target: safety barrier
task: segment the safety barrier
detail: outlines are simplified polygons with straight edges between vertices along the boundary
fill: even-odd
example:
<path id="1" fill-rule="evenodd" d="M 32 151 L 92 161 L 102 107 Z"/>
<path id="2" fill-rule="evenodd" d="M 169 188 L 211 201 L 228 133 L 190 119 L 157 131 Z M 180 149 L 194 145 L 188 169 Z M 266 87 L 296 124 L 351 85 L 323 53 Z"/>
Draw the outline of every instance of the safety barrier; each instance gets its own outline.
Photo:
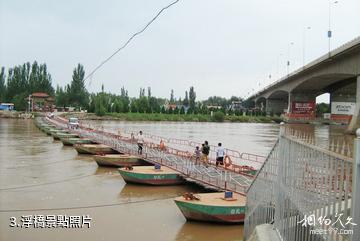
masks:
<path id="1" fill-rule="evenodd" d="M 320 240 L 360 240 L 359 231 L 360 214 L 359 210 L 360 190 L 359 186 L 360 182 L 360 139 L 356 137 L 355 144 L 358 152 L 355 159 L 316 146 L 305 141 L 293 137 L 296 135 L 285 135 L 285 128 L 281 126 L 279 139 L 273 147 L 264 164 L 255 177 L 247 192 L 247 201 L 245 225 L 245 241 L 249 238 L 257 225 L 271 223 L 281 239 L 285 241 Z"/>
<path id="2" fill-rule="evenodd" d="M 98 143 L 105 144 L 120 152 L 138 156 L 150 162 L 163 165 L 173 169 L 181 173 L 184 178 L 189 178 L 197 182 L 206 186 L 211 186 L 221 190 L 230 190 L 245 195 L 247 189 L 251 182 L 253 176 L 239 170 L 217 167 L 213 165 L 196 164 L 193 157 L 193 153 L 189 152 L 189 151 L 176 149 L 168 146 L 163 149 L 159 147 L 159 144 L 147 141 L 145 142 L 142 154 L 138 154 L 138 147 L 135 139 L 130 136 L 120 135 L 102 130 L 94 129 L 85 126 L 81 126 L 76 129 L 67 129 L 70 131 L 79 135 L 79 136 L 88 138 Z M 67 128 L 67 120 L 56 118 L 50 119 L 48 118 L 45 120 L 63 128 Z M 209 164 L 215 164 L 214 162 Z"/>

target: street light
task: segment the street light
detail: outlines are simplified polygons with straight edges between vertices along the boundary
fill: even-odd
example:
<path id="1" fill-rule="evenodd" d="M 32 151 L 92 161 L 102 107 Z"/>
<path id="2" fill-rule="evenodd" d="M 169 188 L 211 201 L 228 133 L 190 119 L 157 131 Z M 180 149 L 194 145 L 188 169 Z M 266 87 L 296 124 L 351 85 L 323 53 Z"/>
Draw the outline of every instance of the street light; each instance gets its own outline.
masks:
<path id="1" fill-rule="evenodd" d="M 280 79 L 280 75 L 281 75 L 279 72 L 280 57 L 284 56 L 283 55 L 281 52 L 277 57 L 277 78 Z"/>
<path id="2" fill-rule="evenodd" d="M 290 42 L 288 46 L 288 54 L 287 58 L 288 56 L 287 65 L 287 75 L 289 75 L 290 60 L 290 48 L 293 44 L 294 46 L 294 42 Z"/>
<path id="3" fill-rule="evenodd" d="M 328 18 L 329 29 L 327 34 L 328 38 L 328 51 L 330 55 L 331 43 L 332 32 L 331 29 L 331 8 L 333 4 L 337 4 L 339 2 L 337 1 L 329 0 L 329 5 L 328 9 L 329 13 L 328 15 L 329 19 Z"/>
<path id="4" fill-rule="evenodd" d="M 303 59 L 303 66 L 305 66 L 305 56 L 306 40 L 306 30 L 310 30 L 312 28 L 309 26 L 303 29 L 303 57 L 302 55 Z"/>

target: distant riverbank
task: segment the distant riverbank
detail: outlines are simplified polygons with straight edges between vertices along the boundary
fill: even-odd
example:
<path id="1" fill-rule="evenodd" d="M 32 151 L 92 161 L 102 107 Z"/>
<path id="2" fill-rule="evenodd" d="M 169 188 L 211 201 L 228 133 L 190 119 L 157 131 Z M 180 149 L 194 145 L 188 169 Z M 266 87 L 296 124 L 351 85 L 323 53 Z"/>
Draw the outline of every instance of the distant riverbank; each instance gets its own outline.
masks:
<path id="1" fill-rule="evenodd" d="M 20 111 L 13 111 L 15 110 L 10 111 L 4 110 L 6 111 L 0 110 L 0 118 L 20 119 L 25 119 L 34 118 L 34 114 L 32 113 L 28 113 Z"/>
<path id="2" fill-rule="evenodd" d="M 63 116 L 73 116 L 83 120 L 109 120 L 132 121 L 162 121 L 185 122 L 231 122 L 254 123 L 267 123 L 280 122 L 282 119 L 279 117 L 251 116 L 244 116 L 224 115 L 223 118 L 218 119 L 213 116 L 208 115 L 196 114 L 173 114 L 151 113 L 108 113 L 103 116 L 97 116 L 92 113 L 67 113 Z"/>

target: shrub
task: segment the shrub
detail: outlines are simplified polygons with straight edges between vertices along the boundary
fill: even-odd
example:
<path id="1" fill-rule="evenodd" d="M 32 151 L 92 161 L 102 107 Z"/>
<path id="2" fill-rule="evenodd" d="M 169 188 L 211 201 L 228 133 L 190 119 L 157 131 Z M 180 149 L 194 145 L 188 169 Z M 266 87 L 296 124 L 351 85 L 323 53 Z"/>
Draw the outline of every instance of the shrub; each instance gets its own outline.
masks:
<path id="1" fill-rule="evenodd" d="M 219 122 L 223 122 L 225 117 L 225 114 L 223 112 L 219 111 L 218 111 L 214 113 L 213 114 L 213 115 L 211 119 L 213 120 L 211 121 Z"/>

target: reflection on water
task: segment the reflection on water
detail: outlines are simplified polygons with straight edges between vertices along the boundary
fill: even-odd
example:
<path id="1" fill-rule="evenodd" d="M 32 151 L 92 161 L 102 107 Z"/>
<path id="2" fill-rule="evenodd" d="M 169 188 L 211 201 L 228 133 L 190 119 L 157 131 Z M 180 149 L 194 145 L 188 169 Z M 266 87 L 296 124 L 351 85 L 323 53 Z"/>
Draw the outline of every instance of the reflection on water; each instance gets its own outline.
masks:
<path id="1" fill-rule="evenodd" d="M 185 192 L 199 192 L 203 191 L 203 189 L 199 187 L 190 185 L 192 184 L 187 185 L 165 186 L 150 186 L 144 185 L 126 184 L 123 188 L 119 194 L 119 199 L 135 200 L 147 198 L 151 198 L 151 199 L 163 197 L 165 193 L 168 197 L 173 196 L 179 196 L 183 194 Z"/>
<path id="2" fill-rule="evenodd" d="M 187 222 L 171 198 L 185 192 L 198 192 L 199 188 L 189 185 L 182 185 L 171 187 L 155 187 L 132 185 L 127 185 L 123 180 L 115 168 L 108 168 L 98 167 L 90 155 L 78 155 L 73 147 L 64 147 L 61 142 L 56 141 L 36 128 L 31 120 L 14 120 L 0 119 L 0 210 L 8 212 L 0 212 L 0 240 L 28 241 L 69 240 L 146 240 L 150 241 L 167 240 L 242 240 L 242 225 L 222 225 Z M 138 130 L 142 129 L 147 132 L 162 136 L 199 141 L 208 140 L 214 145 L 221 140 L 227 148 L 266 155 L 276 139 L 278 134 L 278 124 L 213 123 L 168 123 L 152 122 L 132 123 L 108 121 L 93 123 L 115 131 L 119 128 Z M 89 214 L 93 219 L 92 228 L 80 230 L 44 229 L 22 229 L 9 227 L 9 218 L 13 216 L 19 218 L 23 215 L 82 215 Z M 314 136 L 320 144 L 324 144 L 334 137 L 352 140 L 352 136 L 343 136 L 344 127 L 315 126 L 307 125 L 291 125 L 296 128 Z M 66 209 L 72 207 L 77 209 Z"/>
<path id="3" fill-rule="evenodd" d="M 287 129 L 291 129 L 292 133 L 296 133 L 295 135 L 306 141 L 310 140 L 312 144 L 339 153 L 345 154 L 351 156 L 353 155 L 353 148 L 354 136 L 352 135 L 346 134 L 346 126 L 328 125 L 314 125 L 296 124 L 287 125 Z"/>
<path id="4" fill-rule="evenodd" d="M 183 225 L 177 234 L 175 241 L 215 241 L 224 240 L 241 241 L 243 236 L 243 225 L 226 225 L 212 224 L 196 222 L 190 222 L 183 223 Z"/>

